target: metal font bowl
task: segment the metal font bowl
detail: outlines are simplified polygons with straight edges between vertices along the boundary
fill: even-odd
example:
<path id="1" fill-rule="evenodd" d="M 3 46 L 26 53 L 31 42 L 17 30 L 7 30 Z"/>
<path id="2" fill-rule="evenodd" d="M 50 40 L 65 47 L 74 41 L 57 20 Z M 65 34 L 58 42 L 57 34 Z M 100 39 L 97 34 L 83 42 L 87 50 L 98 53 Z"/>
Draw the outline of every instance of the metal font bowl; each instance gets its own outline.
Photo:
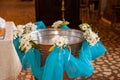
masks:
<path id="1" fill-rule="evenodd" d="M 84 39 L 81 31 L 79 30 L 72 29 L 66 30 L 60 29 L 48 28 L 46 29 L 42 29 L 38 30 L 38 40 L 39 38 L 38 46 L 41 53 L 42 54 L 47 56 L 49 53 L 49 51 L 48 51 L 51 46 L 53 45 L 51 41 L 51 39 L 52 39 L 57 36 L 67 36 L 69 41 L 69 44 L 71 48 L 71 51 L 73 55 L 77 55 L 76 52 L 77 54 L 79 50 L 82 42 Z"/>

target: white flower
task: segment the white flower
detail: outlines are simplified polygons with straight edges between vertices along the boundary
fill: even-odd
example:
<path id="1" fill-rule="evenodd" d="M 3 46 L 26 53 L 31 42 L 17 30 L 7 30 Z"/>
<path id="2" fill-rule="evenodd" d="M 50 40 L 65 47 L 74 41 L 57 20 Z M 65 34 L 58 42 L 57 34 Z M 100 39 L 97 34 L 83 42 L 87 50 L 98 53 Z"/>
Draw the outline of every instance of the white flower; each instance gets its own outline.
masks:
<path id="1" fill-rule="evenodd" d="M 57 28 L 63 26 L 64 25 L 68 25 L 69 23 L 70 22 L 63 20 L 64 21 L 60 20 L 57 20 L 59 21 L 55 21 L 52 25 L 51 27 Z"/>
<path id="2" fill-rule="evenodd" d="M 84 24 L 80 24 L 79 26 L 81 29 L 81 30 L 85 31 L 89 29 L 90 27 L 90 25 L 86 23 L 82 23 Z"/>
<path id="3" fill-rule="evenodd" d="M 27 35 L 25 35 L 21 38 L 20 43 L 20 44 L 24 44 L 29 41 L 29 37 L 28 39 Z"/>
<path id="4" fill-rule="evenodd" d="M 91 36 L 88 36 L 86 40 L 90 43 L 90 45 L 94 46 L 96 44 L 96 40 Z"/>
<path id="5" fill-rule="evenodd" d="M 31 31 L 35 31 L 37 27 L 36 25 L 30 22 L 31 23 L 28 23 L 25 25 L 26 29 Z"/>
<path id="6" fill-rule="evenodd" d="M 13 38 L 16 39 L 17 37 L 21 37 L 21 40 L 20 40 L 20 46 L 19 47 L 20 49 L 23 50 L 23 51 L 28 52 L 32 47 L 36 47 L 36 43 L 33 41 L 38 38 L 36 37 L 37 35 L 36 34 L 32 34 L 35 33 L 33 31 L 36 31 L 37 26 L 36 25 L 30 22 L 30 23 L 28 23 L 24 25 L 17 25 L 17 27 L 16 30 L 13 31 Z M 32 32 L 33 32 L 33 33 Z M 37 41 L 37 40 L 36 40 Z"/>
<path id="7" fill-rule="evenodd" d="M 69 41 L 67 37 L 68 36 L 57 36 L 53 38 L 51 42 L 55 45 L 57 45 L 59 47 L 64 47 L 62 46 L 68 45 Z"/>
<path id="8" fill-rule="evenodd" d="M 30 22 L 31 23 L 27 23 L 24 28 L 24 34 L 27 34 L 31 32 L 36 30 L 37 26 L 34 24 Z"/>
<path id="9" fill-rule="evenodd" d="M 55 42 L 57 46 L 62 47 L 65 43 L 65 38 L 61 36 L 60 37 L 59 36 L 57 40 L 56 38 L 56 42 Z"/>
<path id="10" fill-rule="evenodd" d="M 16 39 L 17 37 L 21 37 L 24 32 L 24 26 L 22 25 L 18 25 L 16 29 L 14 30 L 13 31 L 13 38 Z"/>
<path id="11" fill-rule="evenodd" d="M 26 27 L 23 25 L 17 25 L 17 29 L 24 29 Z"/>
<path id="12" fill-rule="evenodd" d="M 22 35 L 24 31 L 23 29 L 16 29 L 18 30 L 14 30 L 13 33 L 13 38 L 16 39 L 18 37 L 22 36 Z"/>
<path id="13" fill-rule="evenodd" d="M 86 39 L 90 44 L 90 45 L 94 46 L 99 40 L 100 39 L 96 33 L 90 30 L 89 29 L 89 33 Z"/>
<path id="14" fill-rule="evenodd" d="M 18 29 L 18 35 L 19 37 L 22 36 L 22 35 L 24 31 L 23 29 Z"/>
<path id="15" fill-rule="evenodd" d="M 27 34 L 25 35 L 24 35 L 20 41 L 20 46 L 18 47 L 22 50 L 25 50 L 25 52 L 28 52 L 30 48 L 31 50 L 32 46 L 30 43 L 30 41 L 32 41 L 34 36 L 31 34 Z"/>
<path id="16" fill-rule="evenodd" d="M 61 36 L 57 35 L 59 36 L 55 36 L 49 41 L 53 44 L 55 44 L 56 40 Z"/>
<path id="17" fill-rule="evenodd" d="M 63 36 L 63 41 L 66 46 L 69 42 L 68 37 L 67 36 Z"/>
<path id="18" fill-rule="evenodd" d="M 79 25 L 80 29 L 81 27 L 81 30 L 85 31 L 83 33 L 84 38 L 88 41 L 86 42 L 90 42 L 88 43 L 92 46 L 94 46 L 100 39 L 96 33 L 92 31 L 91 26 L 89 24 L 85 23 Z"/>
<path id="19" fill-rule="evenodd" d="M 56 40 L 56 45 L 60 47 L 62 47 L 64 44 L 65 43 L 61 40 Z"/>
<path id="20" fill-rule="evenodd" d="M 57 28 L 64 22 L 60 20 L 56 21 L 52 24 L 52 27 Z"/>
<path id="21" fill-rule="evenodd" d="M 13 39 L 16 39 L 18 36 L 18 32 L 19 31 L 15 30 L 13 32 Z"/>
<path id="22" fill-rule="evenodd" d="M 24 35 L 36 30 L 37 26 L 34 24 L 30 22 L 30 23 L 25 24 L 27 25 L 17 25 L 16 31 L 15 29 L 13 32 L 13 38 L 16 39 L 17 37 L 21 37 L 24 36 Z"/>

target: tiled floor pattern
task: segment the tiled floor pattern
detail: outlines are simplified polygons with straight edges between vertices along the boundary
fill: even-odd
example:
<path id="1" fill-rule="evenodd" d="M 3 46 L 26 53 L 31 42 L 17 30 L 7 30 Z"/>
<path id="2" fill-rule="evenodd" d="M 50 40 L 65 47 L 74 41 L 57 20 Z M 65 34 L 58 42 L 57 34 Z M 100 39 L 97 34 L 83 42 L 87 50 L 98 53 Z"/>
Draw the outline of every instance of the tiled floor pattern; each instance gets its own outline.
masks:
<path id="1" fill-rule="evenodd" d="M 30 69 L 28 69 L 25 71 L 22 70 L 20 74 L 18 76 L 18 80 L 35 80 L 34 76 L 32 74 Z"/>
<path id="2" fill-rule="evenodd" d="M 100 19 L 98 20 L 95 16 L 87 18 L 85 16 L 85 20 L 84 17 L 81 19 L 92 24 L 94 29 L 98 29 L 96 30 L 99 31 L 99 35 L 101 38 L 101 40 L 106 47 L 108 51 L 105 54 L 94 61 L 92 61 L 95 68 L 95 70 L 92 76 L 88 77 L 81 77 L 74 79 L 63 79 L 66 80 L 120 80 L 120 34 L 120 26 L 119 24 L 110 26 L 111 25 L 105 25 Z M 24 24 L 31 21 L 33 22 L 35 21 L 34 5 L 34 3 L 32 2 L 22 2 L 18 1 L 17 3 L 11 3 L 13 2 L 7 3 L 0 3 L 0 10 L 4 10 L 0 12 L 0 16 L 6 19 L 7 20 L 11 20 L 15 22 L 17 24 Z M 29 68 L 27 71 L 21 71 L 21 72 L 18 77 L 18 80 L 35 80 L 34 77 L 31 72 Z M 88 16 L 90 16 L 89 14 Z"/>

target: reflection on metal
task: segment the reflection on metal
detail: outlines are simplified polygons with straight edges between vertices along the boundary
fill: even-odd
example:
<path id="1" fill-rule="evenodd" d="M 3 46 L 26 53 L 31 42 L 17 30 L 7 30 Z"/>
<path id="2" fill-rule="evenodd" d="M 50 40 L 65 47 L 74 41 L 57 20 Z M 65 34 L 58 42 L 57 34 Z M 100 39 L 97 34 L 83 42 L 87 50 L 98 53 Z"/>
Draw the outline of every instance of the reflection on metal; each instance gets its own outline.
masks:
<path id="1" fill-rule="evenodd" d="M 68 38 L 69 42 L 70 43 L 68 43 L 71 48 L 71 51 L 73 55 L 77 55 L 81 46 L 81 44 L 84 39 L 81 31 L 79 30 L 72 29 L 66 30 L 60 29 L 48 28 L 46 29 L 42 29 L 38 30 L 38 39 L 39 41 L 38 46 L 42 54 L 47 55 L 49 54 L 49 51 L 48 51 L 51 46 L 53 46 L 53 44 L 52 40 L 57 36 L 66 36 Z"/>

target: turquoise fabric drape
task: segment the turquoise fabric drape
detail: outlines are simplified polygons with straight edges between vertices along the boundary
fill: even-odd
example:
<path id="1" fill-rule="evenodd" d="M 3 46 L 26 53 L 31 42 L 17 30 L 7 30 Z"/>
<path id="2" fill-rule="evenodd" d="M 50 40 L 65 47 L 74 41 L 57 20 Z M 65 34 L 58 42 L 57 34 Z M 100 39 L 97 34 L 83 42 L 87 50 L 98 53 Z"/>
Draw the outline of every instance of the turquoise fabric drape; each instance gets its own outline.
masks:
<path id="1" fill-rule="evenodd" d="M 44 65 L 44 70 L 42 78 L 42 80 L 63 80 L 62 77 L 63 79 L 64 65 L 63 53 L 63 49 L 61 52 L 57 46 L 49 55 L 46 60 L 45 67 Z"/>
<path id="2" fill-rule="evenodd" d="M 100 56 L 106 52 L 106 48 L 103 46 L 101 42 L 99 42 L 94 46 L 90 46 L 88 42 L 85 40 L 82 44 L 82 46 L 80 50 L 80 54 L 78 58 L 75 57 L 71 54 L 70 53 L 68 49 L 65 48 L 60 51 L 58 47 L 57 47 L 51 52 L 47 58 L 44 69 L 44 74 L 43 72 L 42 80 L 62 80 L 64 71 L 66 71 L 69 78 L 74 78 L 84 76 L 91 76 L 94 70 L 94 68 L 91 62 L 91 60 L 92 60 Z M 96 52 L 100 52 L 98 53 L 94 53 L 94 49 Z M 67 58 L 69 58 L 69 54 L 70 55 L 70 59 Z"/>
<path id="3" fill-rule="evenodd" d="M 81 76 L 79 77 L 84 76 L 88 76 L 92 75 L 94 69 L 91 63 L 86 56 L 88 54 L 84 53 L 83 55 L 85 56 L 80 59 L 75 57 L 71 54 L 70 59 L 69 61 L 67 58 L 70 53 L 68 53 L 70 52 L 66 50 L 65 56 L 64 60 L 65 58 L 65 69 L 67 73 L 69 78 L 73 78 L 77 77 Z"/>
<path id="4" fill-rule="evenodd" d="M 39 50 L 35 48 L 31 48 L 27 53 L 23 53 L 25 52 L 19 50 L 19 46 L 20 44 L 19 42 L 20 38 L 16 38 L 13 42 L 14 42 L 14 45 L 20 59 L 24 70 L 26 70 L 28 67 L 31 68 L 32 74 L 39 80 L 63 80 L 63 77 L 65 70 L 69 78 L 74 78 L 84 76 L 91 76 L 94 70 L 94 66 L 92 65 L 91 61 L 94 60 L 102 55 L 107 51 L 103 44 L 100 41 L 98 42 L 93 46 L 89 45 L 89 44 L 85 39 L 82 43 L 82 45 L 80 49 L 79 57 L 77 57 L 73 56 L 67 48 L 64 48 L 60 50 L 61 49 L 57 46 L 50 52 L 46 59 L 44 66 L 41 66 L 41 54 Z M 35 24 L 40 27 L 38 28 L 39 30 L 42 22 L 40 21 Z M 70 28 L 67 26 L 62 26 L 61 28 L 66 30 Z M 42 28 L 46 28 L 44 25 Z"/>
<path id="5" fill-rule="evenodd" d="M 21 38 L 19 37 L 15 39 L 14 38 L 13 43 L 15 48 L 20 60 L 22 63 L 22 59 L 25 54 L 24 53 L 24 52 L 19 49 L 20 42 L 19 42 Z"/>
<path id="6" fill-rule="evenodd" d="M 76 58 L 71 54 L 71 56 L 69 50 L 65 48 L 60 51 L 60 50 L 57 46 L 49 55 L 47 58 L 44 68 L 43 77 L 42 75 L 42 80 L 63 80 L 63 75 L 66 70 L 67 73 L 69 78 L 74 78 L 80 76 L 90 76 L 92 73 L 94 69 L 92 65 L 91 66 L 91 62 L 87 62 L 89 61 L 87 58 L 80 60 Z M 68 58 L 70 54 L 70 61 Z"/>
<path id="7" fill-rule="evenodd" d="M 35 48 L 30 49 L 28 53 L 24 53 L 26 52 L 20 50 L 19 48 L 20 42 L 21 37 L 19 37 L 13 40 L 14 46 L 16 50 L 20 60 L 22 64 L 24 70 L 28 69 L 26 68 L 31 68 L 33 74 L 36 78 L 41 79 L 43 70 L 43 67 L 40 67 L 41 63 L 41 56 L 39 50 Z M 34 23 L 36 24 L 34 25 L 37 25 L 37 30 L 40 29 L 46 28 L 46 26 L 43 21 L 39 21 Z"/>
<path id="8" fill-rule="evenodd" d="M 46 28 L 46 26 L 43 21 L 39 21 L 35 22 L 35 25 L 37 25 L 37 31 L 38 29 L 42 29 Z"/>
<path id="9" fill-rule="evenodd" d="M 66 68 L 66 71 L 69 77 L 69 78 L 73 78 L 81 76 L 91 76 L 94 70 L 94 68 L 92 64 L 91 65 L 91 60 L 93 60 L 99 57 L 104 54 L 107 50 L 106 49 L 100 41 L 95 44 L 94 46 L 90 46 L 88 42 L 85 40 L 82 44 L 80 51 L 79 56 L 78 58 L 75 58 L 72 54 L 69 61 L 66 60 L 65 64 Z M 67 58 L 66 56 L 65 60 Z M 67 53 L 69 53 L 68 51 Z"/>
<path id="10" fill-rule="evenodd" d="M 96 43 L 94 47 L 89 46 L 90 50 L 91 50 L 92 60 L 94 60 L 104 54 L 107 50 L 104 46 L 100 40 L 98 43 L 97 41 L 97 45 Z"/>
<path id="11" fill-rule="evenodd" d="M 21 62 L 22 62 L 22 59 L 25 54 L 23 50 L 22 52 L 19 48 L 20 42 L 21 37 L 19 37 L 15 39 L 14 38 L 13 42 L 16 50 Z M 46 28 L 46 26 L 43 21 L 39 21 L 34 23 L 36 24 L 34 25 L 37 25 L 37 30 L 40 29 Z"/>
<path id="12" fill-rule="evenodd" d="M 28 53 L 26 53 L 22 60 L 22 65 L 24 70 L 26 70 L 26 68 L 31 68 L 31 70 L 33 75 L 40 80 L 41 80 L 43 69 L 43 67 L 40 67 L 40 63 L 41 57 L 40 59 L 41 56 L 39 51 L 38 53 L 38 50 L 33 48 L 31 49 L 30 49 Z"/>

